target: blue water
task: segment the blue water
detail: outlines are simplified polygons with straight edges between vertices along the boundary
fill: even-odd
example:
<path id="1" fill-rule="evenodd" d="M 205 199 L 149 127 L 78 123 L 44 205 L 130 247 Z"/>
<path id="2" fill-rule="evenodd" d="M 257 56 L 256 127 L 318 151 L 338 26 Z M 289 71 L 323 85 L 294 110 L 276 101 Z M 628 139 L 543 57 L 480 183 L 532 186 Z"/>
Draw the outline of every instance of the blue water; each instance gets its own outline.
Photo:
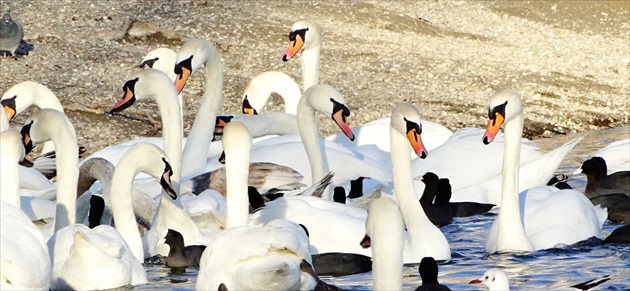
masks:
<path id="1" fill-rule="evenodd" d="M 611 280 L 599 286 L 598 290 L 630 290 L 630 246 L 610 245 L 602 245 L 601 240 L 621 225 L 605 225 L 601 237 L 583 242 L 574 245 L 522 254 L 498 254 L 488 255 L 485 251 L 485 237 L 496 215 L 490 213 L 471 217 L 454 219 L 453 223 L 441 228 L 451 247 L 452 259 L 439 265 L 439 281 L 454 290 L 475 290 L 486 289 L 479 285 L 469 285 L 470 280 L 479 278 L 487 269 L 497 267 L 503 269 L 508 276 L 511 287 L 515 290 L 540 290 L 576 284 L 591 279 L 610 274 Z M 585 186 L 585 177 L 581 175 L 572 176 L 573 171 L 581 164 L 578 159 L 588 158 L 597 150 L 614 141 L 625 138 L 630 138 L 630 126 L 609 130 L 592 132 L 572 151 L 558 171 L 570 176 L 569 184 L 582 191 Z M 198 270 L 191 267 L 182 273 L 173 273 L 170 269 L 159 266 L 147 266 L 148 284 L 133 287 L 132 290 L 150 290 L 163 289 L 187 290 L 195 287 Z M 372 290 L 371 272 L 357 275 L 336 278 L 328 277 L 321 278 L 327 282 L 347 290 Z M 415 264 L 404 267 L 404 289 L 414 289 L 422 283 Z M 558 146 L 576 135 L 568 135 L 534 141 L 545 151 Z"/>

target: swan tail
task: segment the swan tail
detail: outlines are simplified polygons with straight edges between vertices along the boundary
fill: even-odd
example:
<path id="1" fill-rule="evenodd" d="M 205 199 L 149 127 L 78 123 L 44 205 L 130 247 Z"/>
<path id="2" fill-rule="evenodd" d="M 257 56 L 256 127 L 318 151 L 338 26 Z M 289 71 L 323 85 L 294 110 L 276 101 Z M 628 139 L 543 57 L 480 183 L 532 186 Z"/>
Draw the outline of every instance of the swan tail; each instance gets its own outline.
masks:
<path id="1" fill-rule="evenodd" d="M 308 196 L 313 196 L 322 198 L 323 192 L 326 188 L 331 182 L 333 177 L 334 177 L 334 172 L 331 172 L 325 176 L 319 181 L 303 191 L 295 195 Z"/>
<path id="2" fill-rule="evenodd" d="M 369 193 L 359 198 L 354 199 L 352 200 L 352 204 L 357 207 L 368 210 L 367 209 L 370 203 L 376 199 L 381 197 L 382 193 L 381 189 L 374 189 Z"/>

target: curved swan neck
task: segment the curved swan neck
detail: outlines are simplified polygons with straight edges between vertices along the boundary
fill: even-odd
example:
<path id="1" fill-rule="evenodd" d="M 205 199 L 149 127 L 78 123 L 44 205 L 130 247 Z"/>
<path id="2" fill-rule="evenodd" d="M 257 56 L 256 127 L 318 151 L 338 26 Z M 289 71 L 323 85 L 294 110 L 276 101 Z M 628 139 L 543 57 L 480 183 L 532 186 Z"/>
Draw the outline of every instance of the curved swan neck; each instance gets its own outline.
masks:
<path id="1" fill-rule="evenodd" d="M 411 162 L 409 156 L 411 149 L 407 138 L 391 127 L 390 132 L 391 160 L 392 164 L 392 174 L 395 194 L 397 199 L 409 233 L 412 236 L 421 234 L 421 230 L 417 230 L 428 224 L 433 225 L 425 214 L 416 197 L 413 183 L 413 179 L 411 167 Z"/>
<path id="2" fill-rule="evenodd" d="M 19 179 L 18 168 L 18 164 L 21 157 L 17 155 L 18 151 L 13 149 L 16 147 L 8 143 L 13 143 L 17 146 L 22 147 L 20 139 L 20 135 L 17 131 L 9 130 L 10 131 L 5 131 L 0 134 L 0 150 L 2 151 L 0 167 L 0 187 L 1 201 L 13 205 L 18 208 L 20 208 Z M 24 154 L 22 150 L 22 155 Z"/>
<path id="3" fill-rule="evenodd" d="M 211 143 L 213 135 L 212 129 L 215 125 L 215 119 L 219 111 L 222 99 L 223 79 L 223 74 L 221 61 L 219 53 L 213 45 L 207 48 L 212 51 L 208 53 L 208 59 L 204 62 L 205 70 L 205 79 L 204 92 L 201 103 L 188 137 L 184 150 L 182 160 L 182 164 L 186 166 L 184 175 L 189 176 L 203 172 L 205 169 L 207 153 Z"/>
<path id="4" fill-rule="evenodd" d="M 523 114 L 521 113 L 513 119 L 506 121 L 504 129 L 504 154 L 503 161 L 501 206 L 498 218 L 497 251 L 504 250 L 513 250 L 532 251 L 531 245 L 527 239 L 521 217 L 519 202 L 519 171 L 521 142 L 523 127 Z"/>
<path id="5" fill-rule="evenodd" d="M 112 180 L 111 192 L 103 194 L 111 196 L 111 204 L 116 230 L 120 233 L 131 249 L 134 255 L 140 262 L 144 262 L 144 252 L 140 234 L 137 226 L 133 207 L 132 196 L 132 186 L 135 176 L 141 171 L 135 159 L 121 159 L 116 168 Z"/>
<path id="6" fill-rule="evenodd" d="M 303 82 L 303 93 L 312 86 L 318 84 L 319 80 L 319 65 L 320 53 L 321 47 L 317 46 L 311 48 L 303 50 L 302 54 L 301 54 Z"/>
<path id="7" fill-rule="evenodd" d="M 315 183 L 329 173 L 329 169 L 327 161 L 324 155 L 324 148 L 318 127 L 317 113 L 308 103 L 307 96 L 303 96 L 299 102 L 297 113 L 297 121 L 301 139 L 310 163 L 312 182 L 310 183 Z M 322 198 L 329 201 L 331 197 L 331 187 L 329 186 L 323 191 Z"/>
<path id="8" fill-rule="evenodd" d="M 76 209 L 77 187 L 79 172 L 79 164 L 77 140 L 73 134 L 74 130 L 72 126 L 68 121 L 61 124 L 48 124 L 49 128 L 58 128 L 57 134 L 52 136 L 53 141 L 57 156 L 56 161 L 56 165 L 58 173 L 57 180 L 57 201 L 55 223 L 55 232 L 62 228 L 76 223 Z"/>
<path id="9" fill-rule="evenodd" d="M 164 144 L 164 151 L 170 161 L 174 161 L 171 164 L 173 172 L 171 179 L 175 192 L 179 195 L 180 191 L 180 185 L 182 162 L 182 148 L 183 130 L 180 106 L 176 90 L 174 86 L 162 86 L 159 92 L 163 93 L 165 98 L 155 98 L 157 105 L 161 115 Z"/>

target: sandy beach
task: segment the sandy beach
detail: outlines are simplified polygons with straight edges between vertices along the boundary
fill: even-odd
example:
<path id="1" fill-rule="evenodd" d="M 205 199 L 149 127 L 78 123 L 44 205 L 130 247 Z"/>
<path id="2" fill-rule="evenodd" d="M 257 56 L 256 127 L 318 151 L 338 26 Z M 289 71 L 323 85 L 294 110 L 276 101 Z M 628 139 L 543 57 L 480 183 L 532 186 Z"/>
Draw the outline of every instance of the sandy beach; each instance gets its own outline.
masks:
<path id="1" fill-rule="evenodd" d="M 489 97 L 496 88 L 514 88 L 523 94 L 526 113 L 525 135 L 530 138 L 628 125 L 630 94 L 630 1 L 240 1 L 183 0 L 179 1 L 2 1 L 2 10 L 10 12 L 24 27 L 26 41 L 34 45 L 34 50 L 18 60 L 6 59 L 0 61 L 0 93 L 19 82 L 29 80 L 44 84 L 57 94 L 74 124 L 81 145 L 86 146 L 88 154 L 107 146 L 139 136 L 160 136 L 159 127 L 152 126 L 144 116 L 136 119 L 106 115 L 104 111 L 123 95 L 121 89 L 128 75 L 137 70 L 142 57 L 153 48 L 166 47 L 177 50 L 187 38 L 196 37 L 212 40 L 221 51 L 225 77 L 223 112 L 239 113 L 242 92 L 250 79 L 261 72 L 272 70 L 285 72 L 302 84 L 299 59 L 282 62 L 281 56 L 288 44 L 287 35 L 293 22 L 301 18 L 310 18 L 319 24 L 323 33 L 320 73 L 320 82 L 332 85 L 344 94 L 351 111 L 350 124 L 357 126 L 387 115 L 395 103 L 411 102 L 420 109 L 425 119 L 440 123 L 452 129 L 485 126 Z M 185 91 L 185 134 L 191 128 L 203 90 L 203 72 L 192 75 Z M 142 101 L 135 104 L 133 110 L 159 119 L 155 103 Z M 330 120 L 322 122 L 324 136 L 339 131 Z M 31 111 L 26 111 L 11 123 L 17 127 L 21 125 Z M 274 97 L 271 110 L 282 110 L 280 97 Z"/>

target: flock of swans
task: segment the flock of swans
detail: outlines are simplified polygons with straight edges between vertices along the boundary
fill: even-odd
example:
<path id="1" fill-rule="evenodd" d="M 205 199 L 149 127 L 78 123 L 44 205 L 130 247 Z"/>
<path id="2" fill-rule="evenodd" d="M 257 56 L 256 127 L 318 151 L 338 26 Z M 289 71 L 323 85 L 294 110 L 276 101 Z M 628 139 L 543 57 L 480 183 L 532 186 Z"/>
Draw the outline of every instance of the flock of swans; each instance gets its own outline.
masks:
<path id="1" fill-rule="evenodd" d="M 3 95 L 0 115 L 2 167 L 1 184 L 1 289 L 104 289 L 148 283 L 143 261 L 155 255 L 168 256 L 167 265 L 174 267 L 199 266 L 198 290 L 326 290 L 334 287 L 320 281 L 313 255 L 343 253 L 371 257 L 375 290 L 401 290 L 403 264 L 422 262 L 430 270 L 422 274 L 426 290 L 449 290 L 438 283 L 436 262 L 452 259 L 447 237 L 432 223 L 419 201 L 425 189 L 421 176 L 429 171 L 450 180 L 453 201 L 498 205 L 498 214 L 487 239 L 486 252 L 526 252 L 571 244 L 600 235 L 608 213 L 578 191 L 545 186 L 567 154 L 583 137 L 579 137 L 543 155 L 532 142 L 522 138 L 524 113 L 520 94 L 510 90 L 498 91 L 490 98 L 487 129 L 468 128 L 452 132 L 443 126 L 421 118 L 420 110 L 408 103 L 394 105 L 389 117 L 351 129 L 350 112 L 344 96 L 332 86 L 318 83 L 322 34 L 317 24 L 309 20 L 295 21 L 289 34 L 289 46 L 282 58 L 286 62 L 301 52 L 303 92 L 293 79 L 281 72 L 265 72 L 252 79 L 244 91 L 242 113 L 219 115 L 223 85 L 223 69 L 219 52 L 209 40 L 191 38 L 176 52 L 164 48 L 151 51 L 141 62 L 142 69 L 131 74 L 123 84 L 123 96 L 108 111 L 115 114 L 145 99 L 155 100 L 162 120 L 162 137 L 139 138 L 105 148 L 80 161 L 76 132 L 54 93 L 38 82 L 23 82 L 12 87 Z M 205 70 L 204 92 L 190 133 L 183 137 L 183 90 L 190 76 Z M 20 164 L 37 144 L 44 144 L 44 152 L 55 150 L 53 167 L 49 158 L 30 168 Z M 318 125 L 319 114 L 330 117 L 339 127 L 341 133 L 322 139 Z M 364 196 L 338 201 L 335 191 L 348 189 L 355 180 L 364 181 Z M 32 105 L 41 108 L 29 117 L 19 132 L 9 127 L 9 120 Z M 264 112 L 264 107 L 273 92 L 285 99 L 285 112 Z M 57 172 L 54 184 L 39 172 L 52 169 Z M 102 199 L 101 213 L 96 215 L 94 198 Z M 505 274 L 491 273 L 500 277 L 501 289 L 508 285 Z M 609 170 L 619 163 L 610 158 Z"/>

